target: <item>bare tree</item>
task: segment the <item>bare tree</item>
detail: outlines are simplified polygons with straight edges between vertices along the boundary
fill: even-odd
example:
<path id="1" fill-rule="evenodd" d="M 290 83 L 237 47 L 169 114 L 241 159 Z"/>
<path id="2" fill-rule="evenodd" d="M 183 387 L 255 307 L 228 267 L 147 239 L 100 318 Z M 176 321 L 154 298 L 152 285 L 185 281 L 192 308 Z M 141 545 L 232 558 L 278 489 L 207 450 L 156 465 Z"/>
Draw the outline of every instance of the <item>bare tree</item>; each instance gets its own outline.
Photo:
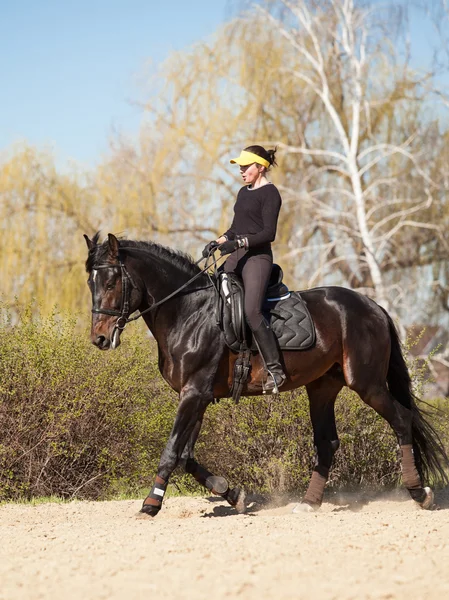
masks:
<path id="1" fill-rule="evenodd" d="M 299 144 L 287 144 L 281 139 L 275 140 L 286 152 L 303 156 L 304 173 L 299 189 L 285 189 L 293 197 L 298 196 L 309 205 L 314 217 L 308 231 L 299 227 L 289 254 L 294 255 L 312 251 L 319 254 L 319 262 L 308 283 L 314 285 L 339 268 L 350 284 L 373 296 L 381 305 L 394 310 L 407 294 L 407 284 L 388 275 L 401 266 L 398 261 L 398 247 L 408 245 L 405 233 L 412 238 L 415 230 L 431 238 L 434 251 L 447 252 L 448 244 L 441 223 L 430 218 L 433 207 L 447 192 L 440 173 L 433 173 L 435 165 L 428 143 L 435 142 L 435 119 L 420 121 L 426 99 L 428 74 L 420 76 L 412 71 L 407 63 L 395 64 L 394 48 L 389 44 L 385 22 L 376 20 L 375 6 L 357 6 L 353 0 L 329 0 L 317 2 L 305 0 L 282 0 L 258 9 L 260 17 L 286 39 L 301 59 L 292 67 L 285 65 L 284 70 L 302 83 L 309 96 L 319 104 L 321 114 L 304 126 Z M 282 4 L 281 16 L 274 14 L 273 8 Z"/>

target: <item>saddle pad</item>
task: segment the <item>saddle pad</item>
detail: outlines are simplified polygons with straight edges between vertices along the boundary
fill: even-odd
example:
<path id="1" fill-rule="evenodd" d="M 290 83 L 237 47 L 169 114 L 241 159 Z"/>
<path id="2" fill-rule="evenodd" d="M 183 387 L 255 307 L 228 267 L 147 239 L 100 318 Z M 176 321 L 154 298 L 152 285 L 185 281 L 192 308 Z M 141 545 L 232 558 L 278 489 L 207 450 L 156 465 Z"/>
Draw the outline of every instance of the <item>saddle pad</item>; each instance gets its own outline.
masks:
<path id="1" fill-rule="evenodd" d="M 264 313 L 278 339 L 279 345 L 282 350 L 304 350 L 314 346 L 316 337 L 315 328 L 306 305 L 298 292 L 291 292 L 289 298 L 275 301 L 266 301 L 263 308 Z"/>

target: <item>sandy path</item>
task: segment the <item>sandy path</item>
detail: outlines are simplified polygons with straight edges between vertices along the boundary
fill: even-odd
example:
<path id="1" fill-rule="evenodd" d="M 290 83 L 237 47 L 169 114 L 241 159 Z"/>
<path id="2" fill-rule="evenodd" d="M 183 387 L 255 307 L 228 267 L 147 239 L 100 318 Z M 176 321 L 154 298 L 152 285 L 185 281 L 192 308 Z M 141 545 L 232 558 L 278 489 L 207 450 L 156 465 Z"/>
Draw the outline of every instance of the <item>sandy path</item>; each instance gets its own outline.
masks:
<path id="1" fill-rule="evenodd" d="M 77 599 L 211 599 L 233 598 L 256 599 L 344 599 L 449 598 L 449 503 L 440 495 L 443 508 L 435 513 L 418 510 L 405 494 L 383 494 L 365 504 L 349 496 L 325 503 L 320 512 L 312 514 L 291 514 L 292 504 L 264 508 L 245 515 L 238 515 L 218 498 L 174 498 L 166 500 L 164 508 L 155 520 L 139 520 L 134 517 L 141 501 L 56 504 L 33 506 L 11 505 L 0 506 L 0 600 Z"/>

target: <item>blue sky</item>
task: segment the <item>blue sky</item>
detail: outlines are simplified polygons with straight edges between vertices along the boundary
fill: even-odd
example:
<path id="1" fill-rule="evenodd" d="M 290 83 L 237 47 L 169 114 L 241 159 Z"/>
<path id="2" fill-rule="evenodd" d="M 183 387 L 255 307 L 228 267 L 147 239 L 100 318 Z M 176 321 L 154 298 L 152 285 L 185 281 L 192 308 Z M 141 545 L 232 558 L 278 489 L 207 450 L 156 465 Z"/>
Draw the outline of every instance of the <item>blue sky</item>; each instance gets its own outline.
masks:
<path id="1" fill-rule="evenodd" d="M 0 151 L 17 141 L 25 140 L 32 144 L 53 148 L 57 157 L 64 159 L 72 158 L 82 163 L 91 164 L 107 150 L 108 138 L 113 129 L 136 131 L 142 112 L 131 101 L 139 98 L 138 76 L 150 65 L 158 65 L 171 51 L 181 49 L 213 33 L 229 14 L 229 3 L 225 0 L 146 0 L 10 0 L 3 0 L 0 4 Z"/>
<path id="2" fill-rule="evenodd" d="M 52 147 L 59 162 L 70 158 L 87 165 L 93 165 L 107 150 L 109 137 L 113 130 L 132 132 L 137 130 L 142 111 L 131 103 L 142 95 L 138 82 L 148 65 L 158 66 L 173 50 L 179 50 L 211 35 L 230 15 L 230 0 L 72 0 L 2 0 L 0 6 L 0 150 L 24 140 L 34 145 Z M 411 22 L 416 62 L 422 62 L 426 42 L 431 40 L 433 32 L 419 18 Z"/>

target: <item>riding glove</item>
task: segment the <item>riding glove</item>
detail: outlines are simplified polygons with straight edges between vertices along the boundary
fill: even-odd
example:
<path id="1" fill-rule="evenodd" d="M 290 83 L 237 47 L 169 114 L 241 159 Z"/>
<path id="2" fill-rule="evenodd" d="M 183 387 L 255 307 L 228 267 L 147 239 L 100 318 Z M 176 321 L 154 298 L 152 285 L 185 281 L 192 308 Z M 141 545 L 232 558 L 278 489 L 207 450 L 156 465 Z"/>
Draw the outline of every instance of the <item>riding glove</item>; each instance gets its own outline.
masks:
<path id="1" fill-rule="evenodd" d="M 246 238 L 237 238 L 239 239 L 231 240 L 227 241 L 220 245 L 219 249 L 222 256 L 226 254 L 229 254 L 240 248 L 243 248 L 247 246 Z"/>
<path id="2" fill-rule="evenodd" d="M 214 240 L 213 240 L 206 245 L 203 250 L 202 253 L 203 258 L 207 258 L 216 247 L 217 249 L 218 243 Z"/>

